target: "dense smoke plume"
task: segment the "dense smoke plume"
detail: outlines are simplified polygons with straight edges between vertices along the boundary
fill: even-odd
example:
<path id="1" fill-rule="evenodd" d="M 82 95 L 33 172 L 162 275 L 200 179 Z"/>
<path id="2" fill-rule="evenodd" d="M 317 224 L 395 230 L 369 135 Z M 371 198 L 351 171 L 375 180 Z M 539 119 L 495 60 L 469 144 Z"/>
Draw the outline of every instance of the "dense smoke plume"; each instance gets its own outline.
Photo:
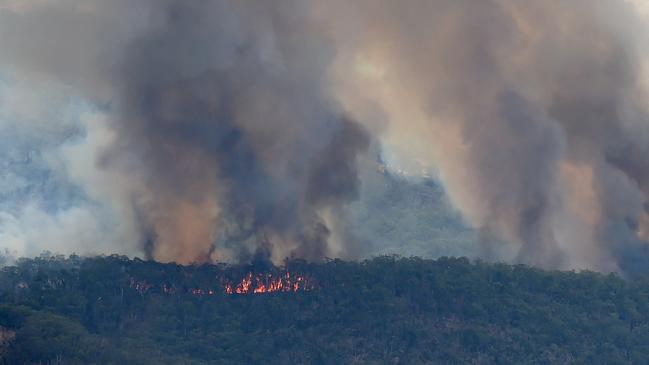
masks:
<path id="1" fill-rule="evenodd" d="M 69 2 L 34 4 L 34 8 L 4 16 L 16 24 L 4 24 L 2 43 L 10 43 L 15 54 L 7 57 L 19 67 L 29 67 L 61 79 L 99 102 L 107 102 L 112 115 L 110 127 L 115 136 L 113 144 L 106 146 L 97 162 L 100 168 L 112 172 L 102 184 L 124 184 L 119 193 L 132 207 L 130 217 L 138 222 L 138 238 L 146 255 L 163 261 L 196 262 L 227 259 L 248 259 L 255 254 L 281 261 L 284 257 L 293 256 L 314 260 L 346 253 L 346 247 L 336 246 L 330 239 L 345 203 L 355 200 L 360 192 L 355 159 L 369 146 L 369 137 L 361 125 L 346 117 L 327 92 L 326 73 L 334 51 L 310 17 L 310 4 L 295 1 L 261 3 L 254 1 L 150 1 L 122 2 Z M 70 36 L 50 50 L 50 35 L 63 31 Z M 31 30 L 24 39 L 14 39 L 25 27 Z M 74 49 L 69 58 L 63 52 Z M 129 23 L 118 30 L 119 22 Z"/>
<path id="2" fill-rule="evenodd" d="M 346 108 L 363 121 L 380 109 L 389 121 L 385 139 L 396 145 L 411 144 L 413 155 L 436 168 L 453 201 L 483 234 L 483 256 L 557 268 L 588 267 L 603 270 L 639 271 L 647 268 L 647 217 L 649 122 L 642 70 L 646 52 L 646 28 L 633 5 L 622 1 L 436 1 L 395 2 L 357 2 L 348 16 L 356 21 L 352 27 L 340 22 L 339 38 L 354 34 L 339 66 L 338 85 Z"/>
<path id="3" fill-rule="evenodd" d="M 331 231 L 323 216 L 325 210 L 336 209 L 357 197 L 359 184 L 355 167 L 357 155 L 367 148 L 369 140 L 361 126 L 345 117 L 325 93 L 323 82 L 332 51 L 325 39 L 305 22 L 309 9 L 299 2 L 290 1 L 273 4 L 253 2 L 173 2 L 153 6 L 154 25 L 127 46 L 115 83 L 120 98 L 118 108 L 120 112 L 115 126 L 121 138 L 104 159 L 107 167 L 135 171 L 146 187 L 135 202 L 142 224 L 151 235 L 150 254 L 159 259 L 187 261 L 210 257 L 216 244 L 221 250 L 234 249 L 236 255 L 266 251 L 285 256 L 293 254 L 316 261 L 329 253 L 327 243 Z"/>
<path id="4" fill-rule="evenodd" d="M 585 268 L 639 272 L 649 268 L 649 106 L 645 71 L 648 57 L 647 24 L 638 5 L 623 0 L 527 1 L 502 0 L 322 1 L 128 1 L 25 1 L 0 4 L 0 45 L 2 66 L 23 77 L 55 79 L 67 85 L 106 112 L 110 143 L 102 143 L 96 170 L 112 188 L 93 193 L 98 179 L 81 178 L 96 199 L 112 199 L 124 218 L 136 223 L 132 236 L 152 258 L 185 262 L 222 259 L 247 259 L 254 255 L 269 255 L 276 261 L 291 255 L 314 260 L 354 253 L 353 240 L 343 228 L 345 206 L 360 196 L 357 160 L 363 157 L 373 139 L 407 152 L 401 159 L 413 159 L 436 171 L 451 199 L 482 238 L 481 256 L 555 268 Z"/>

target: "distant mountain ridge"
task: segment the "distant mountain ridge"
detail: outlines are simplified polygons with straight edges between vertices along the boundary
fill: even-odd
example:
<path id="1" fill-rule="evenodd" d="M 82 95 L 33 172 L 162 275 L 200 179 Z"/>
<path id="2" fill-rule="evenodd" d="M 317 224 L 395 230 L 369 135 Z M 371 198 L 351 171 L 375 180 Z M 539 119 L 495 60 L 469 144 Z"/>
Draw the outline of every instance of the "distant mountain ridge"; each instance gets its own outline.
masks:
<path id="1" fill-rule="evenodd" d="M 361 199 L 349 207 L 349 218 L 351 230 L 364 243 L 366 256 L 393 254 L 407 256 L 411 255 L 432 258 L 447 256 L 459 256 L 476 257 L 478 253 L 478 234 L 466 224 L 460 214 L 451 204 L 440 182 L 431 178 L 414 178 L 384 169 L 366 169 Z"/>

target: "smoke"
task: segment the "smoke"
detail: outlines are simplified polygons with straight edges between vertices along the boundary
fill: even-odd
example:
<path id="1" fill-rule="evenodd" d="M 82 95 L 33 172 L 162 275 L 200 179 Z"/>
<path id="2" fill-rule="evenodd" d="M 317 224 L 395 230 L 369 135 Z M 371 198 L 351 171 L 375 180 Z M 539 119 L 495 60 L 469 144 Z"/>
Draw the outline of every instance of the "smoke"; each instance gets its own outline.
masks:
<path id="1" fill-rule="evenodd" d="M 0 245 L 13 254 L 23 256 L 34 256 L 46 251 L 99 253 L 115 251 L 132 254 L 123 235 L 122 224 L 111 223 L 105 208 L 95 202 L 85 199 L 82 193 L 69 179 L 73 176 L 81 176 L 83 163 L 92 166 L 92 161 L 88 159 L 98 143 L 99 128 L 89 129 L 82 138 L 81 131 L 85 127 L 102 126 L 97 114 L 86 111 L 83 103 L 74 100 L 66 91 L 47 83 L 41 83 L 35 89 L 33 83 L 16 80 L 9 75 L 0 75 L 0 184 Z"/>
<path id="2" fill-rule="evenodd" d="M 235 4 L 212 1 L 188 4 L 176 2 L 156 6 L 153 15 L 156 24 L 127 47 L 116 88 L 120 94 L 120 117 L 115 127 L 122 138 L 102 162 L 110 168 L 139 171 L 146 187 L 135 208 L 152 235 L 151 255 L 159 259 L 188 261 L 220 256 L 220 247 L 237 255 L 253 254 L 261 250 L 317 260 L 328 254 L 327 242 L 330 230 L 322 219 L 322 210 L 340 206 L 357 198 L 359 183 L 356 172 L 356 156 L 368 147 L 368 138 L 361 126 L 346 118 L 324 92 L 323 79 L 332 51 L 321 35 L 304 22 L 309 10 L 302 3 L 290 1 L 264 5 L 250 2 Z"/>
<path id="3" fill-rule="evenodd" d="M 583 267 L 631 272 L 647 269 L 647 188 L 649 120 L 642 71 L 647 41 L 639 37 L 647 31 L 634 6 L 622 1 L 446 1 L 442 0 L 402 3 L 358 1 L 350 15 L 357 23 L 346 28 L 347 19 L 338 22 L 340 39 L 356 36 L 340 57 L 337 84 L 346 109 L 363 121 L 378 108 L 390 120 L 381 137 L 392 144 L 411 146 L 410 153 L 436 169 L 453 201 L 483 236 L 483 256 L 494 259 L 507 259 L 552 268 Z"/>
<path id="4" fill-rule="evenodd" d="M 646 75 L 648 36 L 642 5 L 621 0 L 529 1 L 500 0 L 324 1 L 129 1 L 25 1 L 0 4 L 0 49 L 0 65 L 27 79 L 60 81 L 106 114 L 101 133 L 112 136 L 98 144 L 87 138 L 95 164 L 84 167 L 68 153 L 62 156 L 72 179 L 95 201 L 106 202 L 121 217 L 122 235 L 136 242 L 147 256 L 164 261 L 248 260 L 259 255 L 278 261 L 289 255 L 317 261 L 326 256 L 350 256 L 359 251 L 345 221 L 345 206 L 360 196 L 358 158 L 363 158 L 373 140 L 397 148 L 399 161 L 417 161 L 437 174 L 454 204 L 482 237 L 481 256 L 495 260 L 511 260 L 549 268 L 585 268 L 631 272 L 645 271 L 649 262 L 649 117 Z"/>
<path id="5" fill-rule="evenodd" d="M 106 103 L 110 115 L 109 128 L 115 135 L 113 143 L 103 147 L 96 162 L 100 170 L 110 172 L 97 184 L 121 187 L 103 195 L 131 205 L 127 216 L 139 225 L 137 237 L 146 256 L 165 261 L 189 262 L 230 259 L 247 259 L 258 254 L 278 261 L 289 255 L 317 261 L 328 255 L 342 255 L 346 252 L 331 252 L 328 242 L 335 219 L 325 217 L 358 197 L 357 156 L 367 149 L 370 139 L 362 126 L 347 117 L 326 92 L 327 67 L 335 51 L 310 19 L 311 6 L 294 0 L 269 3 L 215 1 L 82 2 L 66 1 L 57 3 L 34 3 L 34 9 L 4 13 L 0 42 L 15 51 L 6 57 L 12 66 L 59 79 L 97 103 Z M 19 40 L 11 36 L 28 29 Z"/>

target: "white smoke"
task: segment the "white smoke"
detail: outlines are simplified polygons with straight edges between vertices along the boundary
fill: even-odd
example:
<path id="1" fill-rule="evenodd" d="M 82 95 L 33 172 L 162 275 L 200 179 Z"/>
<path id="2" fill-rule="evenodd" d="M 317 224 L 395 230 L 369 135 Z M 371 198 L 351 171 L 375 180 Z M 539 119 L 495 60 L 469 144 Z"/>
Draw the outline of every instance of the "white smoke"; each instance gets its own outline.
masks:
<path id="1" fill-rule="evenodd" d="M 102 114 L 83 102 L 75 98 L 69 88 L 59 84 L 6 76 L 0 87 L 0 130 L 2 165 L 0 177 L 0 247 L 22 256 L 35 256 L 44 251 L 85 254 L 112 253 L 139 254 L 138 249 L 130 243 L 137 239 L 127 217 L 118 215 L 124 212 L 113 198 L 120 195 L 107 190 L 119 188 L 111 184 L 105 184 L 105 172 L 97 166 L 97 161 L 103 147 L 110 143 L 110 134 Z"/>

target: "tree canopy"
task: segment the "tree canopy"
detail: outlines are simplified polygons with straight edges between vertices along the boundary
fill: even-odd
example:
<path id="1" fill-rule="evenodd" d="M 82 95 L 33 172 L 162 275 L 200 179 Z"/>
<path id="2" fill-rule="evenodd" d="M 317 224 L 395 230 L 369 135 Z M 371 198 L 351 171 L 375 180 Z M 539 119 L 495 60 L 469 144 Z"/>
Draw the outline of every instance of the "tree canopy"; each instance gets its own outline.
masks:
<path id="1" fill-rule="evenodd" d="M 117 256 L 91 258 L 48 256 L 20 260 L 13 266 L 4 267 L 0 273 L 0 364 L 421 364 L 640 364 L 649 359 L 649 280 L 642 278 L 627 279 L 590 272 L 550 272 L 518 265 L 492 264 L 460 258 L 421 259 L 386 256 L 361 262 L 329 261 L 321 265 L 291 260 L 281 269 L 268 264 L 179 266 Z M 302 290 L 255 294 L 227 294 L 224 282 L 238 283 L 250 273 L 260 277 L 284 277 L 288 273 L 308 279 L 311 286 Z"/>

